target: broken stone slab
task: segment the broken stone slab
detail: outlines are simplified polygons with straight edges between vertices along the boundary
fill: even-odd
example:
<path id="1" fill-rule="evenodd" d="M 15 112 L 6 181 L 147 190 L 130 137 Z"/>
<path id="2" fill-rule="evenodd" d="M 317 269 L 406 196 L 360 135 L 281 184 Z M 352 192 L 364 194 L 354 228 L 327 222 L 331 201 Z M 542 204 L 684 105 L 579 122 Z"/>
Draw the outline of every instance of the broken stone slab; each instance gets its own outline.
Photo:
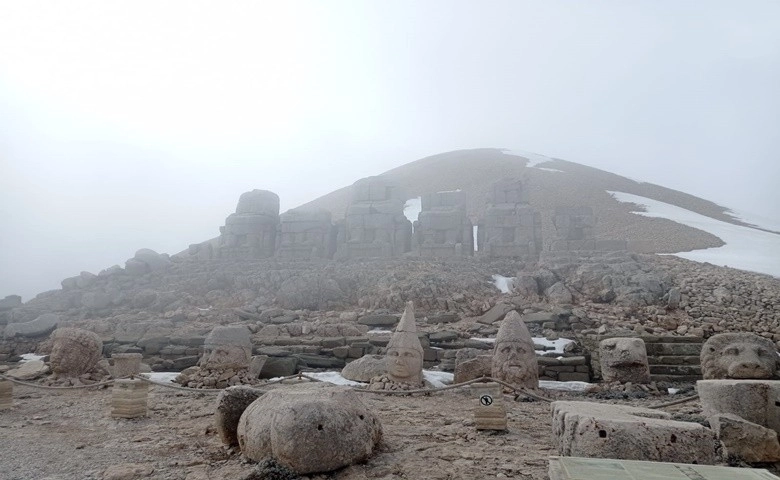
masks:
<path id="1" fill-rule="evenodd" d="M 390 327 L 394 326 L 398 323 L 400 318 L 398 315 L 386 314 L 370 314 L 362 316 L 358 319 L 358 324 L 365 325 L 372 327 Z"/>
<path id="2" fill-rule="evenodd" d="M 492 324 L 500 320 L 510 311 L 514 309 L 514 307 L 503 302 L 499 302 L 491 308 L 481 316 L 477 318 L 477 322 L 484 324 Z"/>
<path id="3" fill-rule="evenodd" d="M 32 380 L 49 373 L 49 366 L 40 360 L 34 360 L 23 363 L 20 367 L 8 371 L 4 375 L 20 380 Z"/>
<path id="4" fill-rule="evenodd" d="M 770 474 L 766 469 L 754 469 L 704 465 L 612 459 L 568 457 L 551 456 L 549 460 L 549 468 L 548 473 L 550 480 L 622 480 L 626 479 L 641 480 L 757 480 L 780 480 L 780 477 Z"/>
<path id="5" fill-rule="evenodd" d="M 720 379 L 722 380 L 701 380 L 697 382 L 697 389 L 700 399 L 704 416 L 709 417 L 720 414 L 734 414 L 748 421 L 771 429 L 780 433 L 780 409 L 778 405 L 780 401 L 780 381 L 772 380 Z"/>
<path id="6" fill-rule="evenodd" d="M 724 456 L 735 457 L 747 463 L 768 462 L 775 462 L 780 461 L 780 444 L 777 432 L 746 420 L 734 414 L 722 414 L 712 416 L 707 419 L 718 438 L 723 444 L 725 448 Z"/>
<path id="7" fill-rule="evenodd" d="M 672 420 L 670 414 L 651 409 L 610 404 L 570 401 L 557 401 L 552 403 L 552 419 L 553 431 L 560 455 L 686 463 L 715 464 L 717 440 L 713 431 L 699 424 Z"/>
<path id="8" fill-rule="evenodd" d="M 55 314 L 48 313 L 42 315 L 31 321 L 20 323 L 12 323 L 7 325 L 4 330 L 4 334 L 5 338 L 11 338 L 15 336 L 32 337 L 36 337 L 45 335 L 53 331 L 57 326 L 60 321 L 60 316 Z"/>
<path id="9" fill-rule="evenodd" d="M 492 361 L 492 355 L 480 355 L 475 358 L 456 363 L 454 374 L 454 383 L 459 383 L 483 377 L 491 377 Z"/>

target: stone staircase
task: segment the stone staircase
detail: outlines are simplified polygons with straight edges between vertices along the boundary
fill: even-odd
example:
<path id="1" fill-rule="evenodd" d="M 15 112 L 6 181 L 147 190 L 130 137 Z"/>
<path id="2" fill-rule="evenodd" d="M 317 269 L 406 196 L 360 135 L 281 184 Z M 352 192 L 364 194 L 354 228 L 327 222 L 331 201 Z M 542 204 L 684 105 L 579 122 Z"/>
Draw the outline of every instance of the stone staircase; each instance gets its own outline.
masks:
<path id="1" fill-rule="evenodd" d="M 699 357 L 704 340 L 700 337 L 686 336 L 643 336 L 647 351 L 651 377 L 651 381 L 666 382 L 694 382 L 702 379 Z"/>

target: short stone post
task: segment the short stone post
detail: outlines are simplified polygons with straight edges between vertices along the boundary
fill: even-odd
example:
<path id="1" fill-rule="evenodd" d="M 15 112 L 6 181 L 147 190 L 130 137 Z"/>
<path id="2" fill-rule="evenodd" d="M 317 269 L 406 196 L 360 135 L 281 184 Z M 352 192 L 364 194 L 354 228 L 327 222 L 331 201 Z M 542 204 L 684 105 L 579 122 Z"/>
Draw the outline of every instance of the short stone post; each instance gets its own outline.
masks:
<path id="1" fill-rule="evenodd" d="M 113 378 L 122 378 L 134 375 L 138 375 L 140 372 L 142 358 L 142 354 L 138 353 L 117 353 L 112 355 L 113 363 Z"/>
<path id="2" fill-rule="evenodd" d="M 9 409 L 12 407 L 13 403 L 13 383 L 10 381 L 0 380 L 0 410 Z"/>
<path id="3" fill-rule="evenodd" d="M 111 416 L 118 418 L 134 418 L 146 416 L 147 410 L 147 402 L 148 386 L 144 381 L 137 379 L 119 379 L 114 381 L 114 386 L 112 392 L 112 405 Z"/>
<path id="4" fill-rule="evenodd" d="M 477 399 L 477 404 L 473 411 L 477 430 L 507 430 L 507 417 L 503 397 L 502 388 L 500 384 L 493 382 L 487 383 L 479 383 L 471 385 Z"/>

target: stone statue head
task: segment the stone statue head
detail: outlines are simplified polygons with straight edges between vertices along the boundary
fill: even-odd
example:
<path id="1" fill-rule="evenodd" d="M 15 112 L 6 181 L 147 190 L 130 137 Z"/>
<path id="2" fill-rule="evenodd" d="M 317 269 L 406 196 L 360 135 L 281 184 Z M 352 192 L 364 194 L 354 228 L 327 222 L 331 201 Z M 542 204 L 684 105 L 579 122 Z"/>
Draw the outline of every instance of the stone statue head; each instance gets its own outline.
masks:
<path id="1" fill-rule="evenodd" d="M 392 381 L 416 384 L 422 383 L 423 349 L 418 337 L 415 321 L 413 302 L 406 302 L 406 307 L 401 319 L 388 345 L 386 355 L 386 363 L 388 376 Z"/>
<path id="2" fill-rule="evenodd" d="M 600 360 L 602 377 L 605 382 L 615 382 L 650 383 L 650 374 L 646 349 L 644 341 L 639 338 L 625 337 L 627 338 L 610 338 L 601 341 L 599 347 Z"/>
<path id="3" fill-rule="evenodd" d="M 528 329 L 519 314 L 514 310 L 507 314 L 502 323 L 497 334 L 492 363 L 491 373 L 492 377 L 518 386 L 530 388 L 538 388 L 538 364 L 532 338 Z"/>
<path id="4" fill-rule="evenodd" d="M 75 328 L 59 328 L 52 333 L 52 349 L 50 355 L 50 362 L 52 370 L 57 376 L 76 377 L 94 369 L 102 356 L 102 342 L 99 336 L 91 331 Z"/>
<path id="5" fill-rule="evenodd" d="M 225 370 L 230 368 L 237 369 L 248 368 L 252 353 L 251 332 L 245 326 L 216 326 L 205 339 L 203 356 L 200 362 L 200 367 L 215 370 Z"/>
<path id="6" fill-rule="evenodd" d="M 777 371 L 778 356 L 775 344 L 770 340 L 752 333 L 744 332 L 740 333 L 725 333 L 712 336 L 703 345 L 700 357 L 703 379 L 765 379 L 774 377 Z"/>

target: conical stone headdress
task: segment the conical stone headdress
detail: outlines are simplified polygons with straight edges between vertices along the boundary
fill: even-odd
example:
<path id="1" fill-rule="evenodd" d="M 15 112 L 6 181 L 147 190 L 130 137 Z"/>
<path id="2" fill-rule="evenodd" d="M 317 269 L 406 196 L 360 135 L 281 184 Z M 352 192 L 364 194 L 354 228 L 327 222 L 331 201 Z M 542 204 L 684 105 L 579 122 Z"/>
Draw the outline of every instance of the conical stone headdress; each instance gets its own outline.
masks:
<path id="1" fill-rule="evenodd" d="M 404 312 L 389 343 L 386 348 L 408 348 L 418 350 L 422 357 L 423 349 L 418 336 L 415 319 L 413 302 L 409 300 L 406 304 Z"/>
<path id="2" fill-rule="evenodd" d="M 505 317 L 501 324 L 498 332 L 496 336 L 496 345 L 505 342 L 524 342 L 533 345 L 532 337 L 525 323 L 518 312 L 514 311 L 510 311 Z"/>

